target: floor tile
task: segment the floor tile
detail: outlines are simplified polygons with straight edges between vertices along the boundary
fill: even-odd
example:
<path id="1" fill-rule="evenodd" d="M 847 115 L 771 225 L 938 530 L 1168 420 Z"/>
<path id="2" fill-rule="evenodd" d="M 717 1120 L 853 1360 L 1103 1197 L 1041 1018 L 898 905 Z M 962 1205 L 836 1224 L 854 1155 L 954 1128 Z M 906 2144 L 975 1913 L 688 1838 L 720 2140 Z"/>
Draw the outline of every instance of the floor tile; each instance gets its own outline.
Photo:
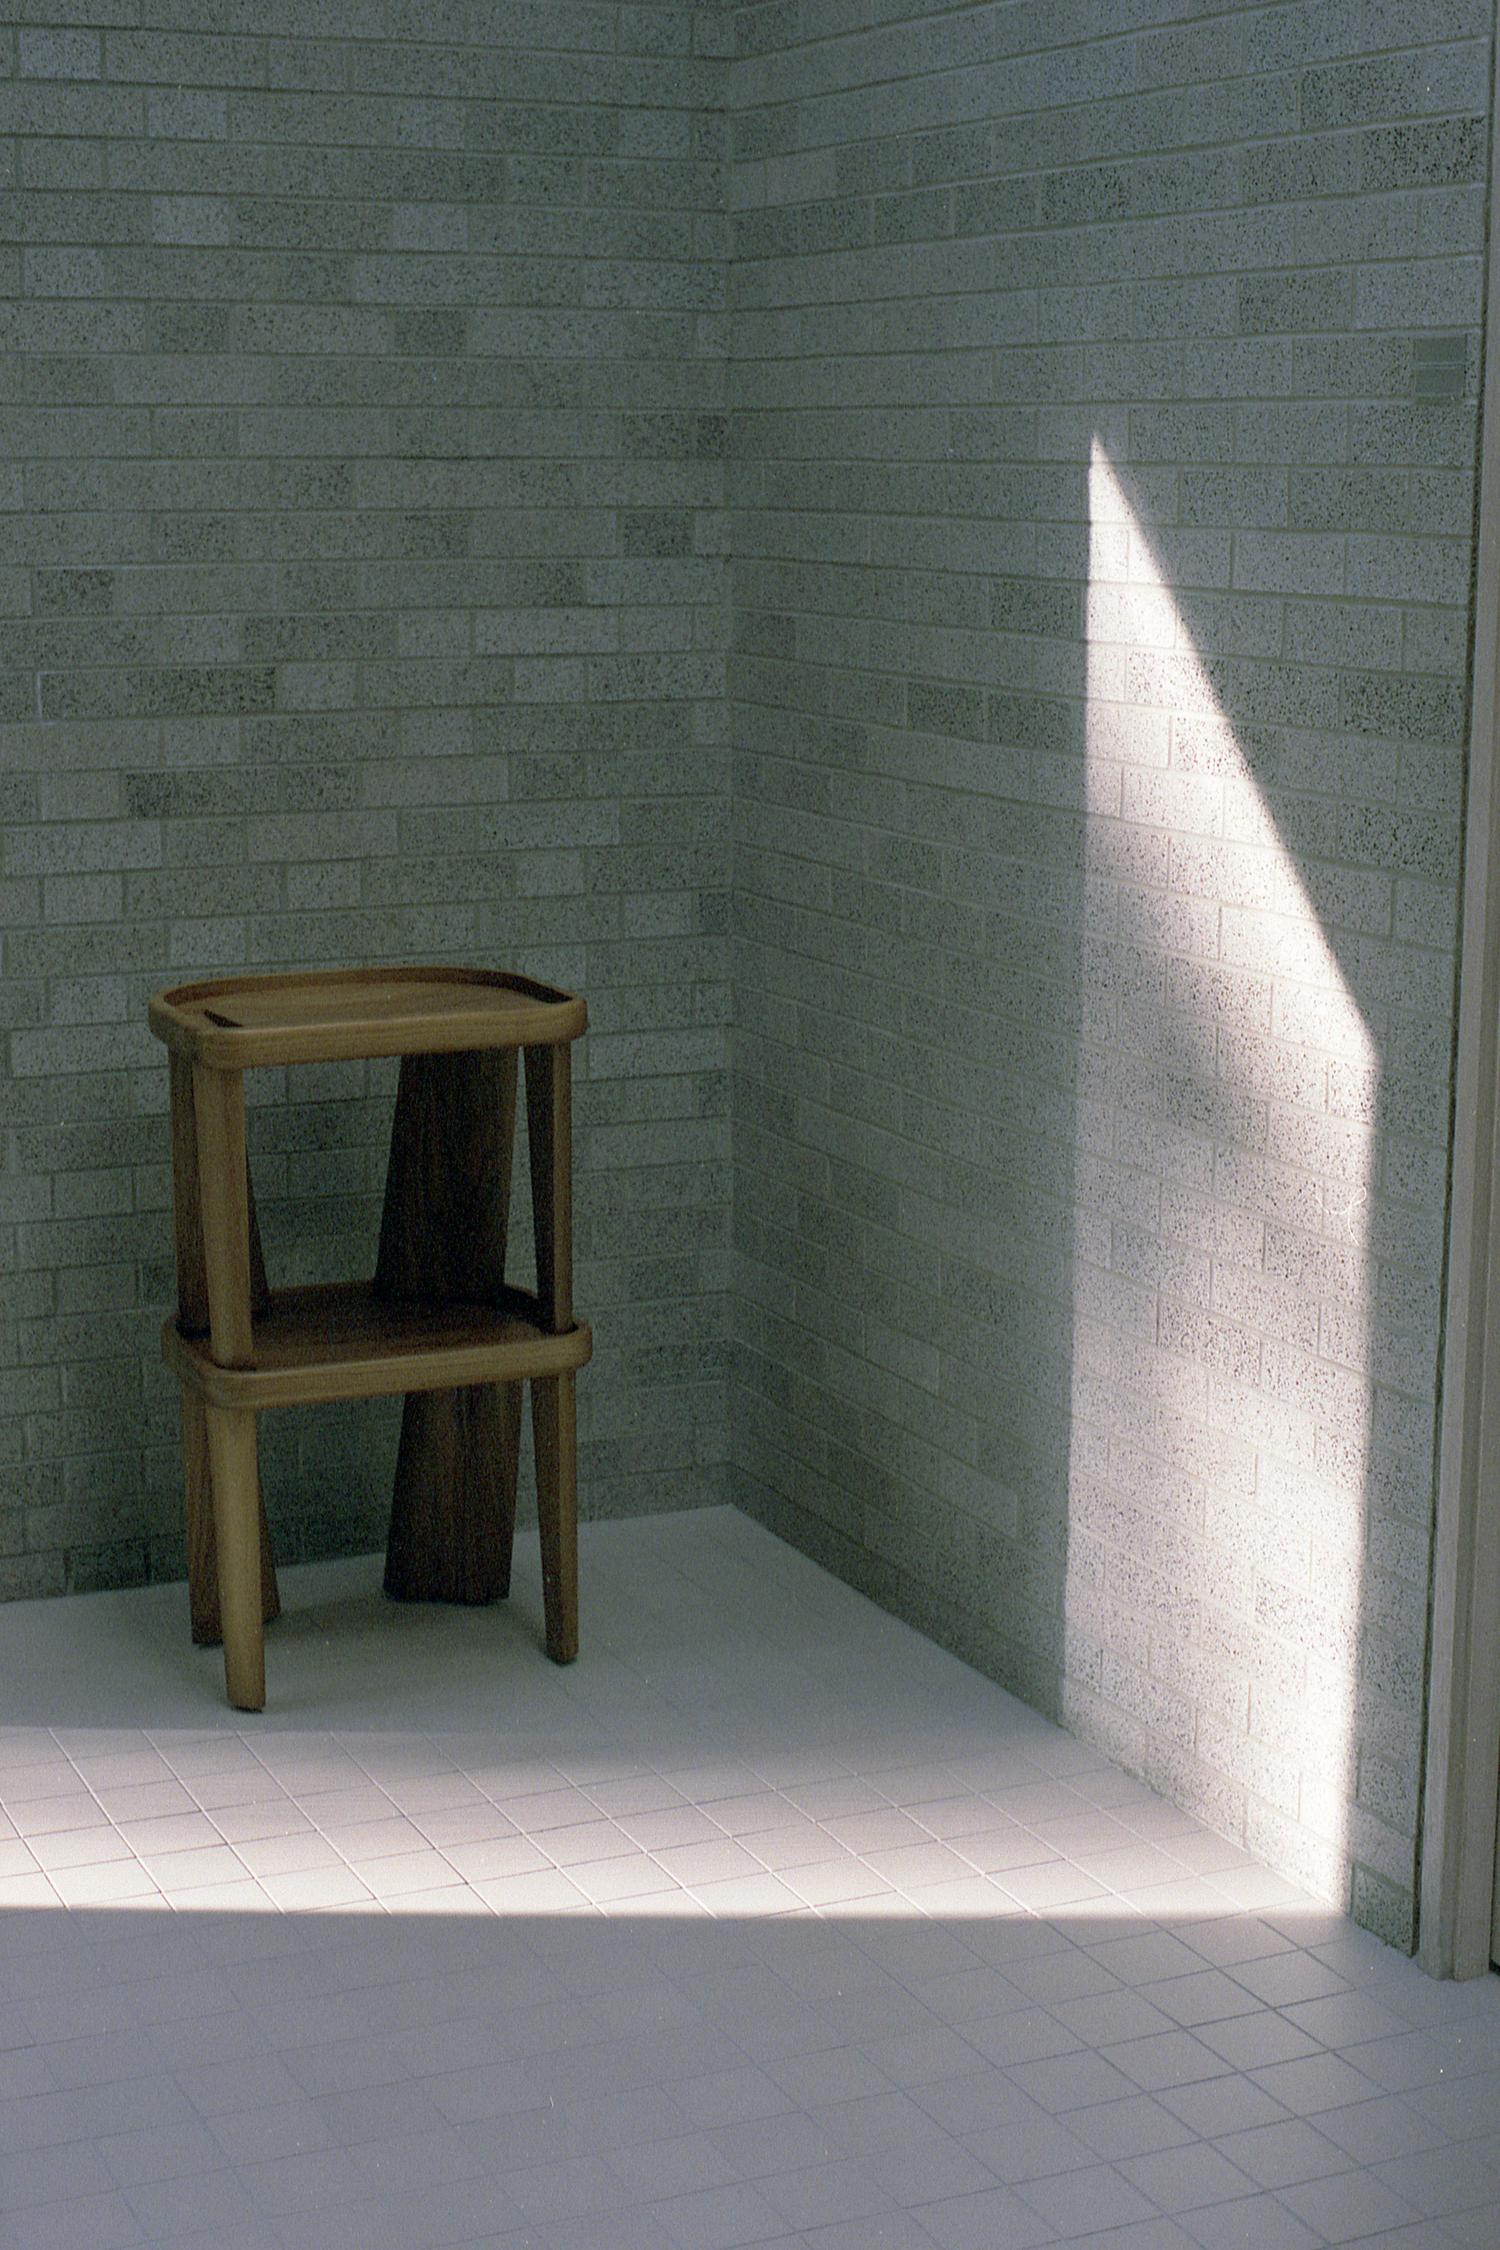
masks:
<path id="1" fill-rule="evenodd" d="M 493 2242 L 510 2250 L 1031 2250 L 1058 2243 L 1094 2250 L 1495 2250 L 1500 2174 L 1500 1983 L 1443 1988 L 737 1516 L 709 1512 L 583 1528 L 589 1631 L 576 1667 L 548 1667 L 524 1619 L 540 1614 L 535 1552 L 522 1538 L 511 1606 L 392 1615 L 373 1560 L 286 1570 L 263 1717 L 227 1710 L 216 1656 L 187 1645 L 181 1587 L 1 1609 L 0 1614 L 0 2212 L 25 2250 L 165 2242 L 210 2250 L 413 2250 Z"/>
<path id="2" fill-rule="evenodd" d="M 1018 2191 L 1026 2202 L 1043 2215 L 1063 2238 L 1083 2236 L 1151 2216 L 1159 2206 L 1127 2179 L 1123 2171 L 1109 2165 L 1092 2165 L 1025 2183 Z"/>
<path id="3" fill-rule="evenodd" d="M 1328 2244 L 1343 2244 L 1409 2223 L 1419 2215 L 1412 2204 L 1370 2171 L 1347 2172 L 1328 2179 L 1286 2186 L 1279 2191 L 1281 2200 Z"/>
<path id="4" fill-rule="evenodd" d="M 1119 2170 L 1161 2210 L 1176 2213 L 1242 2198 L 1257 2184 L 1216 2148 L 1200 2144 L 1122 2160 Z"/>
<path id="5" fill-rule="evenodd" d="M 1353 2168 L 1347 2154 L 1308 2121 L 1289 2119 L 1224 2135 L 1216 2144 L 1222 2154 L 1258 2187 L 1274 2189 L 1335 2175 Z"/>

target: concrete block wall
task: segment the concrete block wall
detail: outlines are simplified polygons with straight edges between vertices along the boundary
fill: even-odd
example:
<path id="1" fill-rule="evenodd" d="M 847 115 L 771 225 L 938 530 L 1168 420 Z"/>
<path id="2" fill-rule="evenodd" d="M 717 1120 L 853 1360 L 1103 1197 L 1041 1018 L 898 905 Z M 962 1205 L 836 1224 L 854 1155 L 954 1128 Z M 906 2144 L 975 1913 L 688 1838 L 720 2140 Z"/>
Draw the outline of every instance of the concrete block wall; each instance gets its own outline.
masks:
<path id="1" fill-rule="evenodd" d="M 924 9 L 904 0 L 792 0 L 745 11 L 733 77 L 731 462 L 736 780 L 736 1494 L 749 1510 L 1282 1868 L 1399 1942 L 1412 1928 L 1446 1167 L 1492 9 L 1475 0 L 1303 0 L 1206 12 L 1174 0 Z"/>
<path id="2" fill-rule="evenodd" d="M 721 1497 L 725 1484 L 729 938 L 736 980 L 734 1492 L 746 1507 L 1270 1858 L 1399 1939 L 1411 1927 L 1466 668 L 1489 19 L 1479 0 L 1287 0 L 1204 15 L 1184 0 L 935 8 L 904 0 L 775 0 L 749 8 L 593 2 L 34 0 L 0 34 L 0 1039 L 0 1596 L 179 1573 L 174 1415 L 154 1336 L 168 1293 L 163 1061 L 143 1030 L 146 993 L 175 977 L 351 959 L 504 959 L 587 990 L 595 1023 L 580 1088 L 580 1296 L 599 1338 L 583 1400 L 587 1504 L 608 1513 Z M 252 1139 L 272 1267 L 300 1278 L 370 1255 L 391 1074 L 342 1071 L 257 1084 Z M 268 1422 L 267 1481 L 283 1554 L 378 1544 L 395 1417 L 376 1407 Z"/>
<path id="3" fill-rule="evenodd" d="M 593 1014 L 577 1102 L 579 1305 L 596 1319 L 597 1359 L 580 1391 L 586 1504 L 604 1514 L 720 1497 L 724 1460 L 726 755 L 722 740 L 722 15 L 684 3 L 490 0 L 28 0 L 0 30 L 0 1124 L 0 1595 L 44 1594 L 182 1574 L 175 1406 L 156 1340 L 170 1288 L 164 1055 L 145 1032 L 145 998 L 162 983 L 248 968 L 421 959 L 511 964 L 584 990 Z M 255 1174 L 274 1279 L 369 1269 L 388 1126 L 391 1073 L 342 1068 L 252 1081 Z M 283 1556 L 380 1544 L 396 1423 L 388 1403 L 266 1419 L 267 1498 Z"/>

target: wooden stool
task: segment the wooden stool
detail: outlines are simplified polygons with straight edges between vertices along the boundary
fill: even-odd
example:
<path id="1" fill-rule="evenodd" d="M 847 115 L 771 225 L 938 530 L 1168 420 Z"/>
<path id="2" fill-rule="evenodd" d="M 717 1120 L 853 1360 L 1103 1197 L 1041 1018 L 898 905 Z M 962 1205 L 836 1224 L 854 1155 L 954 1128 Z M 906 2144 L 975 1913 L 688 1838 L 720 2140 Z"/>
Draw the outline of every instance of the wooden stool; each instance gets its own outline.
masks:
<path id="1" fill-rule="evenodd" d="M 181 1380 L 192 1636 L 223 1641 L 228 1701 L 240 1709 L 264 1708 L 264 1622 L 280 1608 L 258 1477 L 256 1413 L 264 1409 L 404 1391 L 406 1397 L 384 1583 L 396 1598 L 487 1602 L 509 1590 L 523 1380 L 530 1381 L 548 1655 L 562 1663 L 577 1656 L 575 1371 L 591 1357 L 591 1333 L 572 1314 L 570 1045 L 587 1023 L 582 999 L 509 973 L 413 967 L 250 977 L 176 987 L 150 1000 L 150 1028 L 169 1046 L 178 1315 L 163 1326 L 163 1356 Z M 246 1156 L 243 1072 L 249 1067 L 395 1056 L 402 1058 L 374 1280 L 273 1291 L 267 1286 Z M 509 1286 L 504 1277 L 519 1052 L 524 1061 L 537 1274 L 535 1293 Z"/>

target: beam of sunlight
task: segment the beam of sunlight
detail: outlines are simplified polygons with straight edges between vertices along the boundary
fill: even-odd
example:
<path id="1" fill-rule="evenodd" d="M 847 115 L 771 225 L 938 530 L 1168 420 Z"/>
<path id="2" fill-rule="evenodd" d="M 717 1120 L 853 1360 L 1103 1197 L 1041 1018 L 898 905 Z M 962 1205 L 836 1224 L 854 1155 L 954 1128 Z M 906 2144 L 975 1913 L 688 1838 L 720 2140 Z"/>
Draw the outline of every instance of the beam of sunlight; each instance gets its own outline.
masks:
<path id="1" fill-rule="evenodd" d="M 797 1768 L 824 1778 L 793 1781 L 782 1726 L 753 1727 L 728 1764 L 655 1728 L 636 1745 L 601 1741 L 587 1724 L 565 1742 L 448 1725 L 426 1733 L 370 1713 L 359 1726 L 274 1722 L 239 1730 L 227 1716 L 141 1727 L 108 1720 L 103 1689 L 61 1726 L 0 1724 L 0 1823 L 16 1831 L 0 1848 L 0 1956 L 51 1916 L 103 1926 L 165 1916 L 226 1925 L 249 1917 L 332 1923 L 346 1915 L 416 1928 L 431 1923 L 737 1924 L 772 1920 L 939 1928 L 1090 1944 L 1153 1927 L 1187 1932 L 1243 1914 L 1273 1914 L 1292 1942 L 1309 1944 L 1343 1926 L 1315 1898 L 1216 1839 L 972 1676 L 969 1685 L 992 1698 L 984 1798 L 959 1747 L 932 1771 L 898 1725 L 831 1752 L 791 1752 Z M 926 1843 L 893 1861 L 877 1836 L 869 1859 L 837 1840 L 856 1800 Z M 1059 1759 L 1078 1789 L 1047 1779 L 1048 1769 L 992 1748 L 996 1727 Z M 1068 1828 L 1097 1823 L 1107 1832 L 1064 1846 L 1052 1824 L 1073 1806 Z M 295 1570 L 288 1573 L 289 1617 L 315 1626 L 331 1606 L 299 1611 Z M 965 1801 L 972 1816 L 946 1848 L 938 1842 Z M 153 1594 L 137 1597 L 164 1625 L 169 1611 Z M 725 1852 L 742 1862 L 746 1879 L 726 1881 Z"/>
<path id="2" fill-rule="evenodd" d="M 141 1916 L 216 1921 L 361 1917 L 396 1923 L 715 1923 L 775 1920 L 1029 1930 L 1053 1929 L 1085 1943 L 1151 1926 L 1187 1929 L 1249 1911 L 1320 1929 L 1318 1902 L 1127 1783 L 1101 1760 L 1084 1766 L 1074 1792 L 1022 1758 L 985 1756 L 989 1800 L 960 1778 L 966 1759 L 930 1770 L 899 1729 L 795 1761 L 825 1777 L 806 1786 L 789 1778 L 783 1727 L 755 1728 L 728 1765 L 655 1730 L 635 1747 L 594 1740 L 587 1724 L 566 1744 L 446 1726 L 429 1734 L 369 1715 L 358 1728 L 277 1722 L 239 1731 L 228 1718 L 137 1727 L 106 1720 L 107 1692 L 89 1697 L 99 1722 L 0 1727 L 0 1868 L 0 1954 L 49 1917 L 124 1925 Z M 893 1862 L 876 1837 L 869 1861 L 838 1840 L 852 1801 L 878 1808 L 920 1847 Z M 994 1690 L 989 1736 L 1010 1726 L 1077 1773 L 1080 1749 Z M 1078 1821 L 1103 1823 L 1092 1867 L 1070 1860 L 1049 1823 L 1072 1805 Z M 965 1800 L 972 1818 L 947 1848 L 938 1841 Z M 328 1606 L 299 1613 L 290 1571 L 288 1616 L 316 1623 Z M 859 1778 L 867 1767 L 884 1776 L 891 1794 Z M 740 1880 L 726 1880 L 725 1853 L 741 1863 Z M 791 1796 L 763 1777 L 779 1771 Z"/>
<path id="3" fill-rule="evenodd" d="M 1065 1614 L 1065 1721 L 1218 1827 L 1241 1827 L 1244 1842 L 1326 1898 L 1347 1897 L 1351 1858 L 1381 1868 L 1382 1832 L 1356 1812 L 1356 1709 L 1374 1380 L 1368 1210 L 1374 1184 L 1378 1049 L 1328 934 L 1359 875 L 1319 871 L 1321 910 L 1286 841 L 1220 690 L 1234 667 L 1197 647 L 1189 621 L 1193 534 L 1153 535 L 1099 440 L 1090 460 L 1086 662 L 1087 891 L 1081 948 L 1080 1157 L 1075 1183 L 1074 1330 Z"/>

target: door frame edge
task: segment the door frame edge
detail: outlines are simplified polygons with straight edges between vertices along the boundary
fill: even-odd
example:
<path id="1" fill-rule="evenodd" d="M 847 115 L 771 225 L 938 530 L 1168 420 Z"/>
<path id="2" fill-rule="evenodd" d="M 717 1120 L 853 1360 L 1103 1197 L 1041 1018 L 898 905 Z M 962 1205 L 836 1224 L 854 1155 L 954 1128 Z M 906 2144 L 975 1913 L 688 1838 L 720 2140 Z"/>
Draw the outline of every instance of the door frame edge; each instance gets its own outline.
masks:
<path id="1" fill-rule="evenodd" d="M 1500 219 L 1493 149 L 1495 116 L 1500 115 L 1500 38 L 1492 41 L 1492 123 L 1471 710 L 1466 791 L 1452 1148 L 1423 1789 L 1420 1829 L 1418 1960 L 1433 1976 L 1469 1977 L 1485 1973 L 1490 1962 L 1500 1775 L 1500 1382 L 1487 1362 L 1500 1345 L 1500 1199 L 1494 1192 L 1500 1140 L 1500 782 L 1496 769 L 1500 730 Z"/>

